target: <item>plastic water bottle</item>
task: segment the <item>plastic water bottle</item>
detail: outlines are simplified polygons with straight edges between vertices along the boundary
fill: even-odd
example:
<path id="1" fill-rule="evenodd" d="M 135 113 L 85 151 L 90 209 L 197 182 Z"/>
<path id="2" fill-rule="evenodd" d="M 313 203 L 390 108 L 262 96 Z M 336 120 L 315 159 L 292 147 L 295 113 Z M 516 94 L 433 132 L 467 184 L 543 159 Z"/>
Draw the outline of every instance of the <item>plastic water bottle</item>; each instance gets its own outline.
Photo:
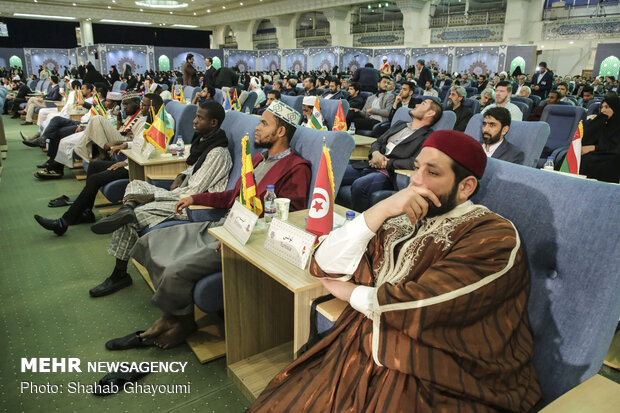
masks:
<path id="1" fill-rule="evenodd" d="M 184 149 L 185 145 L 183 139 L 184 138 L 180 135 L 179 135 L 176 142 L 177 150 L 177 154 L 179 157 L 183 157 L 184 155 Z"/>
<path id="2" fill-rule="evenodd" d="M 551 156 L 549 156 L 546 161 L 543 169 L 548 170 L 554 170 L 554 164 L 553 157 Z"/>
<path id="3" fill-rule="evenodd" d="M 349 222 L 354 220 L 355 216 L 356 215 L 354 211 L 347 211 L 346 214 L 346 220 L 345 225 Z"/>
<path id="4" fill-rule="evenodd" d="M 350 126 L 348 130 L 349 134 L 354 135 L 356 130 L 355 124 L 353 121 L 350 125 Z"/>
<path id="5" fill-rule="evenodd" d="M 275 216 L 277 210 L 275 201 L 276 199 L 276 195 L 274 191 L 274 185 L 267 185 L 267 190 L 264 197 L 263 208 L 264 206 L 264 221 L 269 224 Z"/>

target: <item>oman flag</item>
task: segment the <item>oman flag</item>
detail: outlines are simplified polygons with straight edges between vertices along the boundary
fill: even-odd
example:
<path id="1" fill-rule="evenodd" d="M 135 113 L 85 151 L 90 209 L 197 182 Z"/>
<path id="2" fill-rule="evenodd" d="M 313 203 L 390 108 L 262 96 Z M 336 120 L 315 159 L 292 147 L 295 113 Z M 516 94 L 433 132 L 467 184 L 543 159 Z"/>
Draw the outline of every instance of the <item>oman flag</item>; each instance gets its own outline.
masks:
<path id="1" fill-rule="evenodd" d="M 580 163 L 581 159 L 581 153 L 583 130 L 583 124 L 582 120 L 579 124 L 574 136 L 568 149 L 566 156 L 562 165 L 560 171 L 575 174 L 579 174 Z"/>
<path id="2" fill-rule="evenodd" d="M 315 184 L 306 227 L 306 231 L 314 234 L 318 237 L 329 234 L 333 227 L 334 193 L 334 181 L 330 156 L 329 152 L 324 143 L 323 151 Z"/>

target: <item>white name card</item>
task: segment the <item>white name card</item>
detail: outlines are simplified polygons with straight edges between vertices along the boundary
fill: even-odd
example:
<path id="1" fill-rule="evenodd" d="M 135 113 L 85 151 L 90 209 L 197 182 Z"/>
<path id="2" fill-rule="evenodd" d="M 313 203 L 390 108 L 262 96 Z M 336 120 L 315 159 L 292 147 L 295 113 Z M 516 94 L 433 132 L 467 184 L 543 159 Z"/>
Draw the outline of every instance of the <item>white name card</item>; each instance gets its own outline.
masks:
<path id="1" fill-rule="evenodd" d="M 237 200 L 236 200 L 233 206 L 230 210 L 223 226 L 240 242 L 244 245 L 246 244 L 255 226 L 258 219 L 258 216 L 244 206 Z"/>
<path id="2" fill-rule="evenodd" d="M 273 219 L 267 232 L 267 236 L 264 245 L 265 249 L 275 254 L 290 263 L 304 270 L 312 251 L 316 236 L 299 228 L 278 219 Z"/>

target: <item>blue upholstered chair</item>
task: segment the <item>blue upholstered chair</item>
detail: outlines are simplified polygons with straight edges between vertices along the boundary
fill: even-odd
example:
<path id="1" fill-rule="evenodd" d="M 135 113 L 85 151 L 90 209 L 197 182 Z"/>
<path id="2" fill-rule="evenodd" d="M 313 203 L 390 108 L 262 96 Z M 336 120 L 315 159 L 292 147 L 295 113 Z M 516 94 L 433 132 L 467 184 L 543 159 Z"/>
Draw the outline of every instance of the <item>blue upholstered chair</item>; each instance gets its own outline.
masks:
<path id="1" fill-rule="evenodd" d="M 534 107 L 538 106 L 541 103 L 542 99 L 540 96 L 534 95 L 532 94 L 528 97 L 533 100 L 534 104 Z"/>
<path id="2" fill-rule="evenodd" d="M 327 126 L 329 130 L 333 130 L 334 121 L 337 111 L 339 103 L 342 103 L 342 107 L 345 118 L 346 118 L 349 108 L 349 102 L 344 99 L 335 100 L 319 98 L 319 103 L 323 117 Z"/>
<path id="3" fill-rule="evenodd" d="M 196 94 L 200 91 L 200 88 L 191 86 L 183 86 L 183 90 L 184 96 L 187 102 L 191 103 Z"/>
<path id="4" fill-rule="evenodd" d="M 587 110 L 587 116 L 593 115 L 597 115 L 599 112 L 602 101 L 598 101 L 600 102 L 594 102 L 589 104 Z"/>
<path id="5" fill-rule="evenodd" d="M 620 289 L 620 223 L 617 219 L 617 210 L 608 206 L 620 204 L 620 187 L 616 185 L 589 181 L 517 165 L 490 158 L 480 188 L 473 201 L 486 206 L 515 224 L 527 256 L 531 283 L 528 311 L 534 342 L 534 363 L 541 386 L 544 405 L 596 374 L 600 368 L 607 352 L 620 316 L 620 301 L 617 296 Z M 319 313 L 318 323 L 322 332 L 333 324 Z"/>
<path id="6" fill-rule="evenodd" d="M 294 109 L 301 114 L 302 114 L 302 108 L 303 96 L 295 96 L 281 95 L 281 101 L 290 106 Z"/>
<path id="7" fill-rule="evenodd" d="M 127 89 L 127 83 L 119 80 L 114 82 L 112 89 L 113 92 L 120 92 Z"/>
<path id="8" fill-rule="evenodd" d="M 471 112 L 474 115 L 480 112 L 480 103 L 478 100 L 471 98 L 467 97 L 464 102 L 464 106 L 468 108 Z"/>
<path id="9" fill-rule="evenodd" d="M 27 83 L 27 85 L 31 91 L 34 91 L 38 82 L 37 81 L 37 80 L 32 79 L 34 80 L 29 80 Z"/>
<path id="10" fill-rule="evenodd" d="M 254 108 L 257 98 L 257 94 L 254 92 L 249 92 L 247 97 L 242 106 L 241 107 L 241 112 L 247 112 L 245 111 L 252 112 L 250 111 Z"/>
<path id="11" fill-rule="evenodd" d="M 511 99 L 511 103 L 515 104 L 520 110 L 521 111 L 523 116 L 522 119 L 526 119 L 529 118 L 530 112 L 527 104 L 523 102 L 517 101 L 512 101 Z"/>
<path id="12" fill-rule="evenodd" d="M 215 88 L 214 100 L 218 103 L 223 104 L 224 98 L 222 91 L 218 88 Z"/>
<path id="13" fill-rule="evenodd" d="M 550 133 L 550 128 L 548 124 L 544 122 L 511 121 L 510 129 L 506 136 L 506 140 L 518 147 L 525 154 L 523 165 L 535 168 Z M 482 126 L 483 114 L 477 114 L 471 118 L 466 128 L 465 133 L 480 141 L 482 140 Z"/>
<path id="14" fill-rule="evenodd" d="M 474 87 L 465 87 L 467 95 L 465 96 L 468 98 L 469 98 L 478 93 L 478 89 Z"/>
<path id="15" fill-rule="evenodd" d="M 174 142 L 179 135 L 183 136 L 183 139 L 186 144 L 191 142 L 194 133 L 193 126 L 193 121 L 195 117 L 197 109 L 197 105 L 187 104 L 187 105 L 177 101 L 171 101 L 165 104 L 165 109 L 173 118 L 175 122 L 175 135 L 172 140 Z"/>
<path id="16" fill-rule="evenodd" d="M 312 194 L 321 157 L 324 137 L 331 154 L 335 189 L 337 194 L 349 158 L 355 146 L 354 142 L 350 135 L 345 132 L 321 131 L 300 127 L 296 132 L 291 142 L 291 147 L 301 156 L 310 161 L 312 168 L 312 179 L 308 194 Z M 233 189 L 240 176 L 241 164 L 241 140 L 245 134 L 249 134 L 252 153 L 256 152 L 253 147 L 254 130 L 260 119 L 234 110 L 226 113 L 226 118 L 222 126 L 229 139 L 229 149 L 233 158 L 233 169 L 226 189 Z M 208 275 L 196 284 L 193 294 L 195 304 L 204 312 L 217 312 L 223 308 L 222 291 L 222 272 Z M 308 196 L 308 208 L 312 197 Z"/>
<path id="17" fill-rule="evenodd" d="M 549 124 L 551 130 L 550 135 L 545 146 L 545 153 L 550 153 L 559 148 L 567 146 L 574 135 L 580 121 L 585 120 L 586 112 L 584 108 L 570 105 L 550 105 L 545 107 L 540 120 Z M 538 163 L 538 167 L 543 167 L 546 158 L 543 156 Z"/>
<path id="18" fill-rule="evenodd" d="M 42 91 L 42 87 L 45 81 L 46 80 L 38 80 L 35 87 L 35 91 L 40 92 Z"/>
<path id="19" fill-rule="evenodd" d="M 428 99 L 432 100 L 441 105 L 442 103 L 442 102 L 439 97 L 421 95 L 417 97 L 423 101 Z"/>

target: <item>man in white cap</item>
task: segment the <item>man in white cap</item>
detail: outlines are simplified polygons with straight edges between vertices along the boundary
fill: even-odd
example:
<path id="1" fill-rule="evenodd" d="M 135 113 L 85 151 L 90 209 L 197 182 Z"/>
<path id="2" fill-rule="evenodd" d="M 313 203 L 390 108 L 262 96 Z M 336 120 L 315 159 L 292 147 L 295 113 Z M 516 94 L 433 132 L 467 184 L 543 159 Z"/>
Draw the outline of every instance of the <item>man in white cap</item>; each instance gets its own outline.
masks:
<path id="1" fill-rule="evenodd" d="M 223 219 L 218 222 L 199 222 L 158 229 L 140 237 L 130 255 L 146 267 L 157 290 L 151 301 L 163 311 L 162 316 L 145 331 L 139 331 L 106 343 L 106 348 L 117 350 L 149 346 L 169 348 L 180 344 L 196 330 L 192 292 L 196 283 L 206 275 L 221 271 L 221 254 L 217 248 L 218 240 L 208 233 L 208 228 L 224 224 Z M 282 101 L 274 101 L 263 114 L 255 130 L 254 147 L 267 149 L 252 158 L 254 169 L 257 197 L 263 199 L 268 185 L 274 185 L 277 196 L 291 199 L 290 209 L 294 211 L 305 209 L 312 176 L 310 163 L 295 153 L 289 145 L 301 115 Z M 224 209 L 230 209 L 238 198 L 241 185 L 240 177 L 234 189 L 220 192 L 206 192 L 183 199 L 176 204 L 176 212 L 182 214 L 185 207 L 195 204 Z"/>
<path id="2" fill-rule="evenodd" d="M 312 116 L 313 107 L 314 107 L 316 99 L 316 96 L 304 96 L 302 103 L 302 109 L 303 115 L 301 125 L 304 126 L 308 126 L 308 122 L 309 122 Z"/>
<path id="3" fill-rule="evenodd" d="M 257 98 L 254 107 L 257 107 L 265 101 L 266 101 L 266 97 L 264 92 L 261 87 L 261 83 L 259 79 L 255 77 L 251 77 L 249 84 L 249 90 L 250 92 L 254 92 L 257 94 Z"/>
<path id="4" fill-rule="evenodd" d="M 380 67 L 380 72 L 381 76 L 390 76 L 391 74 L 391 68 L 388 62 L 388 60 L 387 56 L 383 56 L 382 59 L 382 63 Z"/>

